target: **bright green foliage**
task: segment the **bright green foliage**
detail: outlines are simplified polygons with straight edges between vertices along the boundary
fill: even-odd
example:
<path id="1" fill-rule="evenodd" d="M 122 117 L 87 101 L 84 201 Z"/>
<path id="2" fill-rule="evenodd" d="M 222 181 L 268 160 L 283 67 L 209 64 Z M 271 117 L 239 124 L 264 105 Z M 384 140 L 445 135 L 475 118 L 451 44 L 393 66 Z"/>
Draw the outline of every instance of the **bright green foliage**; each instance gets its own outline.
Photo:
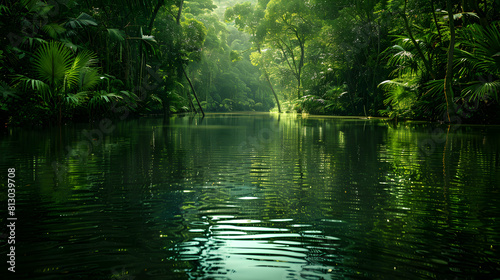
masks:
<path id="1" fill-rule="evenodd" d="M 468 6 L 461 7 L 456 5 L 451 8 L 458 13 L 453 16 L 456 35 L 454 47 L 454 57 L 451 74 L 450 93 L 455 96 L 447 102 L 445 92 L 445 71 L 447 67 L 450 41 L 450 31 L 449 18 L 445 8 L 445 3 L 431 1 L 418 7 L 414 12 L 419 10 L 428 15 L 427 20 L 414 20 L 412 25 L 408 24 L 404 30 L 405 35 L 396 35 L 395 45 L 385 51 L 388 64 L 392 69 L 392 80 L 386 80 L 378 86 L 387 92 L 385 103 L 391 107 L 380 112 L 388 115 L 415 118 L 427 118 L 443 120 L 443 113 L 450 110 L 465 122 L 469 118 L 473 121 L 492 122 L 498 115 L 493 108 L 498 108 L 499 72 L 498 63 L 494 56 L 500 52 L 499 43 L 498 22 L 490 22 L 484 20 L 492 15 L 489 13 L 476 13 L 465 10 Z M 408 1 L 407 11 L 420 3 Z M 470 107 L 470 103 L 474 104 L 475 109 L 467 113 L 462 109 Z M 483 9 L 487 6 L 475 6 L 476 11 Z M 497 5 L 491 5 L 492 10 L 498 9 Z M 435 12 L 432 7 L 443 9 Z"/>
<path id="2" fill-rule="evenodd" d="M 189 75 L 198 94 L 205 111 L 213 112 L 228 111 L 241 111 L 268 110 L 272 105 L 268 88 L 260 78 L 259 69 L 250 63 L 250 50 L 252 46 L 250 42 L 250 36 L 225 23 L 214 13 L 207 13 L 197 16 L 197 20 L 203 23 L 206 29 L 206 39 L 203 44 L 200 58 L 189 65 Z"/>
<path id="3" fill-rule="evenodd" d="M 0 89 L 2 93 L 0 117 L 3 122 L 20 123 L 86 120 L 103 116 L 122 117 L 124 108 L 130 112 L 166 114 L 196 110 L 195 93 L 206 111 L 267 110 L 284 102 L 284 110 L 317 114 L 383 116 L 418 119 L 442 120 L 443 113 L 455 113 L 465 122 L 500 122 L 499 106 L 500 74 L 500 4 L 494 0 L 477 1 L 413 0 L 386 1 L 382 0 L 351 1 L 347 0 L 162 0 L 144 1 L 80 0 L 62 1 L 21 0 L 0 2 Z M 121 110 L 116 110 L 117 104 L 123 105 Z"/>
<path id="4" fill-rule="evenodd" d="M 94 88 L 100 81 L 100 77 L 95 67 L 96 55 L 89 51 L 83 51 L 74 56 L 71 50 L 58 41 L 52 41 L 41 46 L 34 55 L 34 71 L 36 74 L 36 78 L 31 78 L 21 75 L 17 78 L 25 88 L 30 88 L 40 94 L 41 99 L 48 109 L 59 113 L 59 123 L 61 120 L 61 115 L 63 110 L 70 106 L 79 105 L 84 98 L 86 92 Z"/>
<path id="5" fill-rule="evenodd" d="M 181 24 L 183 32 L 183 44 L 186 52 L 189 53 L 189 59 L 197 61 L 201 59 L 201 54 L 203 46 L 205 40 L 207 35 L 207 31 L 203 23 L 195 19 L 188 19 L 184 21 Z"/>
<path id="6" fill-rule="evenodd" d="M 500 24 L 498 23 L 485 28 L 477 24 L 473 24 L 465 29 L 462 35 L 464 38 L 463 44 L 465 48 L 458 50 L 457 57 L 457 63 L 461 68 L 461 72 L 464 76 L 463 80 L 469 80 L 466 87 L 462 90 L 463 97 L 467 97 L 469 101 L 476 102 L 486 101 L 490 99 L 498 101 L 500 89 Z"/>

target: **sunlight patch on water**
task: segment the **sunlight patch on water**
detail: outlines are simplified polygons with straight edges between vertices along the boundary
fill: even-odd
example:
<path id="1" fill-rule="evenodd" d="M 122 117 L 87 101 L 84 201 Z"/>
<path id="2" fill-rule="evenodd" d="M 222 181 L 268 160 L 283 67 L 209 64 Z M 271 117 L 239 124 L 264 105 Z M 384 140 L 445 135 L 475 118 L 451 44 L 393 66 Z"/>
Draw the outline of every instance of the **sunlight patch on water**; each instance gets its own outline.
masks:
<path id="1" fill-rule="evenodd" d="M 240 197 L 237 199 L 244 200 L 255 200 L 260 198 L 258 197 Z"/>
<path id="2" fill-rule="evenodd" d="M 241 219 L 237 219 L 235 220 L 226 220 L 216 222 L 219 223 L 238 224 L 245 224 L 256 223 L 260 223 L 263 221 L 259 220 L 255 220 Z"/>
<path id="3" fill-rule="evenodd" d="M 289 229 L 281 228 L 260 227 L 249 227 L 241 226 L 223 225 L 215 225 L 210 228 L 212 230 L 235 229 L 245 231 L 289 231 Z"/>
<path id="4" fill-rule="evenodd" d="M 271 219 L 268 221 L 275 222 L 290 222 L 294 220 L 292 219 Z"/>

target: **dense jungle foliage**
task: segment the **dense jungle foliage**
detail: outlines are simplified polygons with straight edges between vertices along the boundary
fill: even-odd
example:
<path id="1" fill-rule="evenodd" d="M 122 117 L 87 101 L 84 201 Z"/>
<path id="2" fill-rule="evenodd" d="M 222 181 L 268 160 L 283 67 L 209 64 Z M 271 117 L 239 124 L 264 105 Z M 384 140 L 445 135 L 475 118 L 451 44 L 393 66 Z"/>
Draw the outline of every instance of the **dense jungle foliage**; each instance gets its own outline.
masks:
<path id="1" fill-rule="evenodd" d="M 1 0 L 0 5 L 0 116 L 2 123 L 14 125 L 42 125 L 94 120 L 109 117 L 124 119 L 129 116 L 144 114 L 165 114 L 202 110 L 206 112 L 252 111 L 304 112 L 314 114 L 377 116 L 388 116 L 395 119 L 419 119 L 449 122 L 500 123 L 498 94 L 500 87 L 500 0 L 367 0 L 361 1 L 339 0 L 149 0 L 114 1 L 108 0 L 29 0 L 11 1 Z"/>

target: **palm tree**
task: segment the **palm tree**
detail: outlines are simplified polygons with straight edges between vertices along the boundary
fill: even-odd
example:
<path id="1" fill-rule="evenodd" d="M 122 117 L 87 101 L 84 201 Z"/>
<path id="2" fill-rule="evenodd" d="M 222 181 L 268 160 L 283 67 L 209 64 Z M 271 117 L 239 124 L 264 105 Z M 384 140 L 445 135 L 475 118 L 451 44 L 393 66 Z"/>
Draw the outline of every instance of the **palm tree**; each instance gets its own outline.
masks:
<path id="1" fill-rule="evenodd" d="M 388 106 L 388 109 L 380 110 L 379 113 L 388 115 L 392 118 L 412 116 L 413 112 L 413 108 L 418 99 L 419 84 L 422 74 L 426 69 L 423 62 L 416 53 L 415 48 L 410 38 L 403 36 L 399 36 L 396 41 L 398 43 L 389 48 L 385 51 L 388 65 L 395 68 L 391 73 L 392 79 L 381 82 L 378 86 L 386 92 L 386 98 L 383 103 Z M 420 40 L 415 41 L 420 44 L 420 51 L 427 56 L 427 51 L 426 44 Z"/>
<path id="2" fill-rule="evenodd" d="M 58 123 L 61 124 L 62 114 L 63 109 L 69 107 L 80 104 L 89 91 L 99 83 L 100 77 L 98 70 L 95 66 L 96 60 L 96 55 L 89 51 L 81 51 L 75 56 L 72 51 L 60 42 L 53 41 L 44 44 L 37 50 L 34 56 L 34 71 L 37 78 L 30 78 L 19 74 L 17 78 L 25 87 L 30 87 L 39 93 L 42 100 L 53 112 L 58 112 Z"/>
<path id="3" fill-rule="evenodd" d="M 470 102 L 476 102 L 485 101 L 490 98 L 498 100 L 500 89 L 500 24 L 496 23 L 486 28 L 482 27 L 481 25 L 475 24 L 468 26 L 463 34 L 464 40 L 463 44 L 467 49 L 457 50 L 457 55 L 456 62 L 460 67 L 460 71 L 468 80 L 462 91 L 462 97 L 468 97 Z"/>

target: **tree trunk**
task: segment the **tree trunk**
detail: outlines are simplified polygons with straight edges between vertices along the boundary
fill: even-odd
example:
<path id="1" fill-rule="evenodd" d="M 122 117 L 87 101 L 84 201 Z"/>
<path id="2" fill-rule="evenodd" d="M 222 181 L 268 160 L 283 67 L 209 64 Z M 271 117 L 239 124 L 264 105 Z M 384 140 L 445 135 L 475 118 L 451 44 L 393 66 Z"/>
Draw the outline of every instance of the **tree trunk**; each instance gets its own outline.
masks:
<path id="1" fill-rule="evenodd" d="M 442 40 L 442 34 L 441 36 L 440 28 L 438 24 L 437 17 L 435 11 L 434 4 L 434 0 L 430 0 L 432 12 L 433 14 L 434 23 L 435 23 L 438 34 L 439 41 L 441 42 Z"/>
<path id="2" fill-rule="evenodd" d="M 153 13 L 148 26 L 148 31 L 151 36 L 152 33 L 153 25 L 158 12 L 162 5 L 163 7 L 164 3 L 164 0 L 160 0 L 162 1 L 159 1 L 153 12 Z"/>
<path id="3" fill-rule="evenodd" d="M 163 109 L 164 117 L 169 117 L 170 115 L 170 103 L 167 97 L 165 100 L 162 100 L 162 105 Z"/>
<path id="4" fill-rule="evenodd" d="M 447 108 L 447 114 L 448 122 L 451 122 L 451 117 L 453 117 L 455 112 L 454 109 L 454 99 L 452 87 L 453 71 L 453 58 L 454 54 L 455 34 L 454 22 L 453 13 L 453 8 L 451 0 L 447 0 L 447 7 L 449 23 L 450 33 L 450 42 L 448 50 L 447 70 L 446 73 L 444 85 L 444 92 L 446 100 Z"/>
<path id="5" fill-rule="evenodd" d="M 275 98 L 278 108 L 279 113 L 283 112 L 281 110 L 281 109 L 279 100 L 276 93 L 270 80 L 269 74 L 267 72 L 264 65 L 262 65 L 262 68 L 264 72 L 265 77 L 269 84 L 269 86 Z M 261 54 L 262 54 L 260 46 L 260 44 L 257 44 L 258 53 Z"/>
<path id="6" fill-rule="evenodd" d="M 177 24 L 180 24 L 180 20 L 182 11 L 183 5 L 184 0 L 180 0 L 179 8 L 178 13 L 176 20 Z"/>
<path id="7" fill-rule="evenodd" d="M 194 96 L 196 100 L 201 112 L 204 118 L 205 114 L 203 110 L 194 88 L 189 77 L 184 69 L 184 67 L 182 67 L 183 72 L 192 90 Z"/>
<path id="8" fill-rule="evenodd" d="M 301 54 L 298 67 L 298 73 L 297 77 L 298 83 L 298 99 L 302 98 L 301 97 L 301 74 L 304 63 L 305 53 L 305 45 L 303 41 L 301 40 L 300 39 L 298 35 L 297 34 L 297 38 L 299 41 Z"/>
<path id="9" fill-rule="evenodd" d="M 195 90 L 192 84 L 190 79 L 185 70 L 183 65 L 181 65 L 182 70 L 192 90 L 193 95 L 194 95 L 199 107 L 201 112 L 204 118 L 205 114 L 198 98 Z M 178 13 L 177 20 L 177 24 L 180 25 L 180 20 L 182 9 L 183 4 L 184 0 L 180 0 L 179 10 Z M 196 113 L 196 110 L 195 111 Z"/>
<path id="10" fill-rule="evenodd" d="M 283 112 L 281 110 L 281 109 L 279 101 L 276 93 L 275 92 L 271 82 L 268 74 L 266 70 L 264 68 L 264 74 L 266 78 L 266 79 L 268 82 L 272 92 L 275 98 L 278 108 L 279 113 Z"/>
<path id="11" fill-rule="evenodd" d="M 125 59 L 124 78 L 127 88 L 129 88 L 131 87 L 130 78 L 130 70 L 131 66 L 130 64 L 131 54 L 130 45 L 128 41 L 129 40 L 125 40 Z"/>
<path id="12" fill-rule="evenodd" d="M 429 72 L 433 79 L 436 79 L 436 77 L 429 62 L 424 55 L 417 41 L 415 40 L 408 21 L 406 14 L 406 9 L 408 0 L 405 0 L 405 3 L 403 12 L 402 17 L 404 21 L 405 27 L 409 36 L 417 51 L 417 52 L 422 60 L 423 60 L 425 68 Z"/>

